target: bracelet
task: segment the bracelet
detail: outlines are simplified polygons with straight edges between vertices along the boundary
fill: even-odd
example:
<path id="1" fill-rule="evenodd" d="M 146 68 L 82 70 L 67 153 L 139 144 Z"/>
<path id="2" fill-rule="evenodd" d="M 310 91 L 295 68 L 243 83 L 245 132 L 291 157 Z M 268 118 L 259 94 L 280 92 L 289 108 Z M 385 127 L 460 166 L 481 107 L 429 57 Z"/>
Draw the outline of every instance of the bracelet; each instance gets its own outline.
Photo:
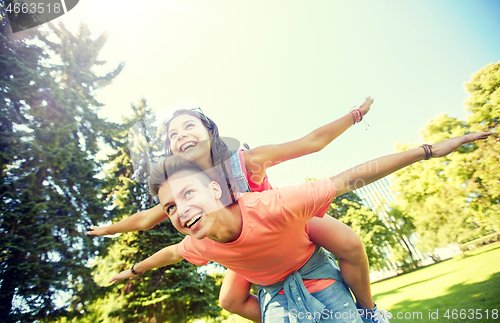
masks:
<path id="1" fill-rule="evenodd" d="M 363 113 L 358 109 L 360 108 L 354 110 L 357 111 L 359 118 L 360 116 L 358 123 L 362 121 L 363 119 L 363 115 L 364 117 Z"/>
<path id="2" fill-rule="evenodd" d="M 354 124 L 361 122 L 363 119 L 364 115 L 360 109 L 355 106 L 349 111 L 352 115 Z M 366 121 L 364 121 L 365 125 L 365 130 L 367 130 L 369 125 Z"/>
<path id="3" fill-rule="evenodd" d="M 356 123 L 359 123 L 360 119 L 360 116 L 359 111 L 360 110 L 356 109 L 352 111 L 356 114 Z"/>
<path id="4" fill-rule="evenodd" d="M 424 149 L 425 153 L 425 160 L 427 160 L 431 158 L 432 156 L 432 146 L 427 144 L 423 144 L 421 147 Z"/>
<path id="5" fill-rule="evenodd" d="M 354 109 L 349 112 L 353 115 L 354 124 L 361 122 L 363 119 L 363 113 L 358 109 Z"/>
<path id="6" fill-rule="evenodd" d="M 349 112 L 352 114 L 353 118 L 353 123 L 356 124 L 356 117 L 354 112 L 352 111 Z"/>
<path id="7" fill-rule="evenodd" d="M 428 160 L 429 158 L 428 156 L 429 154 L 427 146 L 425 144 L 419 147 L 422 147 L 424 149 L 425 155 L 424 160 Z"/>
<path id="8" fill-rule="evenodd" d="M 131 269 L 132 274 L 136 275 L 136 276 L 141 274 L 139 273 L 137 273 L 134 269 L 134 268 L 136 264 L 135 264 L 131 267 L 130 271 Z"/>

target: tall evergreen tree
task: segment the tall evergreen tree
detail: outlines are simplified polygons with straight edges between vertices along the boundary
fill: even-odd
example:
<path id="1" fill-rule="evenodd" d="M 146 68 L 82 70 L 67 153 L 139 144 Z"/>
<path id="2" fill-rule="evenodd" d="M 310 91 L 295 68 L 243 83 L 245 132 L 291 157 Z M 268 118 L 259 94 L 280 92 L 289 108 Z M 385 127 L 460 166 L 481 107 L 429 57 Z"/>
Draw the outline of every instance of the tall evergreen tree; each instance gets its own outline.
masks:
<path id="1" fill-rule="evenodd" d="M 43 49 L 36 45 L 27 43 L 35 34 L 22 40 L 17 40 L 10 34 L 10 30 L 3 6 L 2 8 L 3 1 L 0 0 L 0 165 L 1 179 L 5 179 L 5 173 L 7 170 L 7 165 L 11 164 L 14 157 L 20 135 L 19 131 L 14 132 L 15 126 L 27 123 L 29 121 L 24 117 L 25 105 L 25 99 L 36 92 L 37 86 L 35 81 L 38 77 L 37 70 L 40 58 L 43 54 Z"/>
<path id="2" fill-rule="evenodd" d="M 2 252 L 0 270 L 0 316 L 7 321 L 32 321 L 64 314 L 64 309 L 54 301 L 72 292 L 78 294 L 93 294 L 96 286 L 92 278 L 88 262 L 95 254 L 100 244 L 83 234 L 90 223 L 105 220 L 104 205 L 101 198 L 97 193 L 102 184 L 96 175 L 100 168 L 95 158 L 99 141 L 112 143 L 109 130 L 115 126 L 97 117 L 97 108 L 102 105 L 95 100 L 95 91 L 108 84 L 122 69 L 121 65 L 106 75 L 98 76 L 94 71 L 95 66 L 104 64 L 96 58 L 106 39 L 105 34 L 93 40 L 87 27 L 82 24 L 78 35 L 73 35 L 61 25 L 58 29 L 51 25 L 51 31 L 46 35 L 38 35 L 44 44 L 42 49 L 22 41 L 14 44 L 2 37 L 2 53 L 0 64 L 6 64 L 7 68 L 1 70 L 10 80 L 1 84 L 4 97 L 1 108 L 8 112 L 2 115 L 7 118 L 6 129 L 2 129 L 2 143 L 7 142 L 8 148 L 2 147 L 2 175 L 0 237 Z M 43 55 L 51 57 L 50 63 Z"/>
<path id="3" fill-rule="evenodd" d="M 25 117 L 26 105 L 25 99 L 37 91 L 38 70 L 39 60 L 43 53 L 41 48 L 33 44 L 28 45 L 29 38 L 22 40 L 16 40 L 11 36 L 2 1 L 0 5 L 0 127 L 0 194 L 1 198 L 0 209 L 0 243 L 2 251 L 0 258 L 0 317 L 9 319 L 9 314 L 16 287 L 16 282 L 8 277 L 18 271 L 16 262 L 18 258 L 17 252 L 7 255 L 10 246 L 15 247 L 16 241 L 12 238 L 16 233 L 13 228 L 17 225 L 15 216 L 8 213 L 17 197 L 12 190 L 15 179 L 10 171 L 14 165 L 20 152 L 19 143 L 25 132 L 22 126 L 30 121 Z"/>

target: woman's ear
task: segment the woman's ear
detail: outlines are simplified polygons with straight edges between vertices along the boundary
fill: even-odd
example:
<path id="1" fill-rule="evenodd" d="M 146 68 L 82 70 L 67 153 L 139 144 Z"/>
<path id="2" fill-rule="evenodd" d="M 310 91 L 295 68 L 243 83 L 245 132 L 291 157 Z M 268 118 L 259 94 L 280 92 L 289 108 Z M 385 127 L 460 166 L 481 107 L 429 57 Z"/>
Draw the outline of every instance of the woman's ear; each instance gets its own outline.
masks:
<path id="1" fill-rule="evenodd" d="M 221 198 L 222 192 L 220 185 L 217 182 L 213 181 L 209 184 L 210 191 L 211 190 L 213 192 L 214 196 L 217 200 Z"/>

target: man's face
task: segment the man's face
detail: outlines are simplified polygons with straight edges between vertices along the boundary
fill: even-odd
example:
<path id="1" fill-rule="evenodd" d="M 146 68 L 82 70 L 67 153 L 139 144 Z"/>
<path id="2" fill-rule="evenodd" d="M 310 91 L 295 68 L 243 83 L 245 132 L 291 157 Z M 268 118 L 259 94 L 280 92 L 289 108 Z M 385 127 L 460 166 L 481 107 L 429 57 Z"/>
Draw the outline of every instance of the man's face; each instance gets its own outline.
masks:
<path id="1" fill-rule="evenodd" d="M 190 171 L 181 171 L 170 176 L 169 180 L 160 186 L 158 196 L 164 212 L 168 215 L 175 228 L 180 232 L 198 239 L 203 239 L 213 232 L 213 223 L 217 215 L 216 211 L 222 207 L 217 202 L 220 197 L 220 187 L 214 182 L 208 183 L 208 179 L 204 178 L 205 174 L 197 174 Z"/>

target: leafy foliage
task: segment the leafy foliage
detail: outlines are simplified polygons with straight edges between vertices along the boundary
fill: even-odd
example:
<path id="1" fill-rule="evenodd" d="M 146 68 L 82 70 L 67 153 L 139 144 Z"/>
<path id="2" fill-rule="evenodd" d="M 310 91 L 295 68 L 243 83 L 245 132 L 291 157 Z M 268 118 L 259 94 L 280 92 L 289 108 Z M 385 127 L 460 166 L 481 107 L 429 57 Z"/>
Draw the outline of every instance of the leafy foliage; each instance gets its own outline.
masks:
<path id="1" fill-rule="evenodd" d="M 388 242 L 392 243 L 392 233 L 378 216 L 371 210 L 363 206 L 360 198 L 353 192 L 349 192 L 335 198 L 327 211 L 327 215 L 333 216 L 349 226 L 359 235 L 365 247 L 371 269 L 375 269 L 384 268 L 386 256 L 383 250 L 386 247 Z"/>
<path id="2" fill-rule="evenodd" d="M 493 135 L 485 141 L 464 145 L 445 158 L 433 159 L 411 165 L 396 173 L 396 180 L 393 186 L 399 197 L 398 207 L 413 218 L 417 231 L 421 236 L 422 246 L 429 251 L 437 247 L 441 247 L 451 242 L 464 242 L 498 230 L 500 222 L 500 171 L 498 167 L 500 160 L 500 143 L 497 136 Z M 472 76 L 471 81 L 465 85 L 470 94 L 466 102 L 471 113 L 465 122 L 442 114 L 431 120 L 424 128 L 421 133 L 423 140 L 432 143 L 456 136 L 479 131 L 497 131 L 500 106 L 500 63 L 488 65 Z M 399 152 L 419 145 L 399 144 L 396 147 Z"/>
<path id="3" fill-rule="evenodd" d="M 500 118 L 500 61 L 486 66 L 472 76 L 470 81 L 466 85 L 466 89 L 470 95 L 466 102 L 468 109 L 466 109 L 472 113 L 468 118 L 468 124 L 479 124 L 486 130 L 492 130 L 497 129 Z"/>

